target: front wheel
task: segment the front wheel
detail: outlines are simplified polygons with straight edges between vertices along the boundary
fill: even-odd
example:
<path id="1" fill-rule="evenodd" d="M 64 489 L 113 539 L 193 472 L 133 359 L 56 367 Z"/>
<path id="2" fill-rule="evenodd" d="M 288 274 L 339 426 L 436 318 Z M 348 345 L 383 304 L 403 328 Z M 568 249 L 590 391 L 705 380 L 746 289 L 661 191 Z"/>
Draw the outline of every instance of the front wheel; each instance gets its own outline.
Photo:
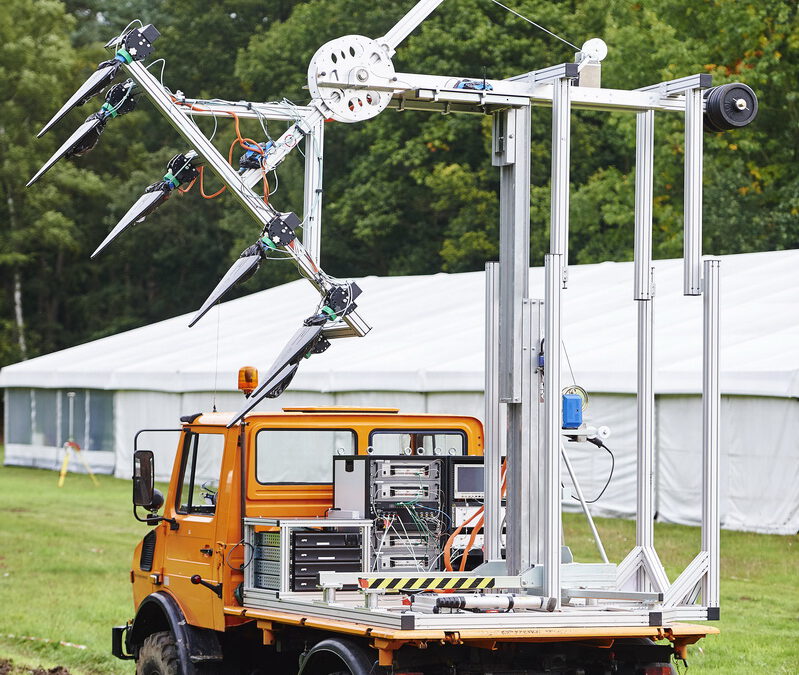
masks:
<path id="1" fill-rule="evenodd" d="M 137 662 L 136 675 L 179 675 L 179 659 L 175 639 L 169 630 L 152 634 L 145 639 L 139 652 Z"/>

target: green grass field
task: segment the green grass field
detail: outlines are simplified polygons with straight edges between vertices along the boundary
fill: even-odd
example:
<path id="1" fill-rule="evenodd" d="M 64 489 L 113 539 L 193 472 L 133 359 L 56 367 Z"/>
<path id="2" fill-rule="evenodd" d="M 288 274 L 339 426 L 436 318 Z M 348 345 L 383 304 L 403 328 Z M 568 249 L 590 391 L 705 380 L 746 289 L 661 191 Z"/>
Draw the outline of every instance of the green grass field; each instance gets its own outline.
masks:
<path id="1" fill-rule="evenodd" d="M 130 502 L 131 482 L 101 476 L 99 489 L 86 476 L 70 473 L 63 488 L 58 489 L 56 472 L 0 466 L 0 608 L 0 657 L 30 666 L 65 666 L 73 675 L 133 673 L 131 663 L 115 660 L 110 654 L 110 626 L 124 622 L 132 613 L 129 573 L 132 548 L 148 529 L 132 519 Z M 799 674 L 799 538 L 723 531 L 722 586 L 721 635 L 704 640 L 690 649 L 690 674 Z M 672 579 L 698 550 L 699 530 L 689 527 L 658 525 L 656 529 L 657 546 Z M 634 543 L 634 524 L 630 521 L 598 519 L 598 525 L 611 560 L 619 561 Z M 593 561 L 598 558 L 581 515 L 566 514 L 566 539 L 578 560 Z"/>

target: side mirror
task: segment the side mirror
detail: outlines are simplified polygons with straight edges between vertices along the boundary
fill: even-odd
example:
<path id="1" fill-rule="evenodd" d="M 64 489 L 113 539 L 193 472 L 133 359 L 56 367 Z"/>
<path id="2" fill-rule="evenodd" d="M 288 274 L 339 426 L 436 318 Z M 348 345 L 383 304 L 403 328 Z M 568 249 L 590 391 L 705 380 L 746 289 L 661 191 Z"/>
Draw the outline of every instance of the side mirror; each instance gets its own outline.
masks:
<path id="1" fill-rule="evenodd" d="M 155 500 L 154 475 L 154 455 L 152 451 L 146 450 L 138 450 L 134 453 L 133 468 L 133 505 L 151 509 Z M 163 496 L 160 501 L 163 503 Z"/>

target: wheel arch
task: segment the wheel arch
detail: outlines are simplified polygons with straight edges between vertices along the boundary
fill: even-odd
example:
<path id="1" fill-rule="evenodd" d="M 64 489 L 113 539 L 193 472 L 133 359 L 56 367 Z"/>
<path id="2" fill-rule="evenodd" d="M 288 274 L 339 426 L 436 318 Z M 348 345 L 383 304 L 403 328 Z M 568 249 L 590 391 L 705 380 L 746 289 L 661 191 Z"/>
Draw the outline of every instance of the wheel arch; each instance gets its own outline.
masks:
<path id="1" fill-rule="evenodd" d="M 331 637 L 317 643 L 301 657 L 301 664 L 297 675 L 327 675 L 335 670 L 340 670 L 342 665 L 349 670 L 352 675 L 369 675 L 373 672 L 377 654 L 372 655 L 368 651 L 366 645 L 347 638 Z"/>
<path id="2" fill-rule="evenodd" d="M 188 624 L 182 611 L 176 600 L 166 592 L 160 591 L 147 596 L 139 606 L 127 639 L 128 651 L 138 656 L 138 652 L 145 639 L 154 633 L 162 631 L 170 631 L 175 639 L 181 670 L 185 675 L 195 675 L 199 664 L 221 663 L 223 656 L 219 640 L 215 631 L 195 627 Z"/>

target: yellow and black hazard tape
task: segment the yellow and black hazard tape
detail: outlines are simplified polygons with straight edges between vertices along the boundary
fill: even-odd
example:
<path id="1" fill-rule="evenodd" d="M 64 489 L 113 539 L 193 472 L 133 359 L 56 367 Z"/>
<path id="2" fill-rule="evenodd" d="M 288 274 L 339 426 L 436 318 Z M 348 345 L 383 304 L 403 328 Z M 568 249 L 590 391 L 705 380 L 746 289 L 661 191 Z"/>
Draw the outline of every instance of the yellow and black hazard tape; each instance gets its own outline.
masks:
<path id="1" fill-rule="evenodd" d="M 480 590 L 495 587 L 495 577 L 462 576 L 452 577 L 440 577 L 432 576 L 426 577 L 407 576 L 403 577 L 367 577 L 359 579 L 360 587 L 364 589 L 375 590 L 383 590 L 387 592 L 443 590 Z"/>

